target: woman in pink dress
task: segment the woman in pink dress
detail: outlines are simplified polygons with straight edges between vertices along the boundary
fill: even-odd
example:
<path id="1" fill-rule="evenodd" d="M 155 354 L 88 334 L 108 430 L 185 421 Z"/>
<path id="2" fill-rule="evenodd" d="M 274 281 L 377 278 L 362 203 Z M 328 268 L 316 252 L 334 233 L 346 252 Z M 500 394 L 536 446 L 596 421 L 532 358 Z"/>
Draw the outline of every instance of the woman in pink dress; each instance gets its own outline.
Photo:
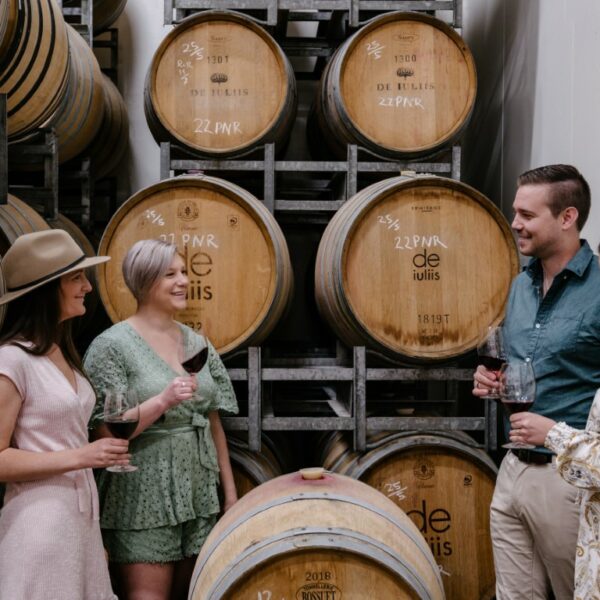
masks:
<path id="1" fill-rule="evenodd" d="M 0 334 L 0 481 L 7 483 L 4 504 L 0 512 L 0 600 L 114 600 L 103 549 L 98 519 L 98 496 L 91 469 L 128 463 L 128 442 L 108 437 L 89 444 L 87 426 L 95 401 L 91 386 L 82 372 L 80 360 L 72 342 L 69 320 L 85 313 L 84 298 L 91 288 L 83 269 L 105 261 L 108 257 L 87 258 L 69 235 L 62 230 L 49 230 L 24 235 L 18 238 L 4 256 L 1 265 L 7 291 L 0 299 L 0 306 L 8 304 Z"/>

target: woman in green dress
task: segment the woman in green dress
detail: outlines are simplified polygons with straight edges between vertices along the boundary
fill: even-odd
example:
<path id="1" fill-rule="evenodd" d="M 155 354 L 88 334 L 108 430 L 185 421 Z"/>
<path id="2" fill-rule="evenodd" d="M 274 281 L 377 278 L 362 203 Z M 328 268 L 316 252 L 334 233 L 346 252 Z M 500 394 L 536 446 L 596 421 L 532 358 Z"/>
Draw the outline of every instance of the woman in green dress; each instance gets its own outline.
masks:
<path id="1" fill-rule="evenodd" d="M 140 403 L 140 422 L 130 441 L 130 453 L 138 471 L 122 474 L 102 471 L 97 478 L 101 505 L 101 526 L 113 573 L 117 576 L 120 596 L 126 600 L 161 600 L 185 598 L 196 557 L 220 510 L 217 492 L 220 474 L 225 510 L 238 500 L 219 412 L 237 413 L 237 405 L 232 385 L 225 368 L 214 348 L 208 340 L 174 319 L 175 312 L 185 308 L 188 280 L 184 262 L 174 245 L 156 240 L 143 240 L 135 244 L 126 255 L 123 265 L 124 280 L 139 305 L 134 315 L 108 329 L 92 342 L 84 359 L 84 365 L 99 398 L 91 423 L 97 436 L 111 436 L 102 421 L 104 392 L 112 391 L 134 394 Z M 208 362 L 195 376 L 185 374 L 182 363 L 208 346 Z"/>

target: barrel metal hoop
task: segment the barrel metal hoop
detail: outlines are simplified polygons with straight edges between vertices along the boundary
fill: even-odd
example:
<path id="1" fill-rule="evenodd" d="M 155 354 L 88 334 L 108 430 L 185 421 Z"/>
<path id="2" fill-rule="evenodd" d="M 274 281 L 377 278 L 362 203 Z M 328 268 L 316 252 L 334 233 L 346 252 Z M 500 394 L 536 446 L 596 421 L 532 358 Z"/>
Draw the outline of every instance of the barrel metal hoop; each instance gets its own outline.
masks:
<path id="1" fill-rule="evenodd" d="M 208 592 L 206 597 L 210 600 L 220 600 L 239 579 L 254 568 L 278 555 L 304 549 L 316 549 L 331 548 L 337 550 L 345 550 L 359 556 L 364 556 L 385 567 L 405 581 L 417 594 L 420 600 L 434 600 L 434 598 L 419 579 L 415 577 L 408 563 L 382 543 L 362 534 L 339 528 L 330 528 L 327 532 L 314 528 L 301 528 L 286 531 L 248 547 L 238 558 L 234 564 L 230 564 Z M 440 590 L 444 590 L 435 564 L 434 572 L 437 576 Z"/>
<path id="2" fill-rule="evenodd" d="M 329 493 L 302 492 L 295 494 L 276 498 L 265 504 L 260 505 L 245 513 L 227 527 L 205 552 L 206 544 L 201 551 L 206 554 L 204 560 L 196 564 L 193 577 L 192 585 L 194 585 L 206 563 L 221 541 L 230 535 L 239 527 L 253 517 L 276 507 L 295 501 L 316 500 L 338 501 L 353 505 L 372 512 L 386 520 L 403 532 L 415 545 L 430 564 L 437 570 L 437 564 L 429 552 L 424 539 L 420 533 L 416 535 L 402 523 L 372 504 L 359 501 L 353 497 Z"/>
<path id="3" fill-rule="evenodd" d="M 445 437 L 416 435 L 393 439 L 382 446 L 371 450 L 365 455 L 357 457 L 346 471 L 348 476 L 358 479 L 383 459 L 395 453 L 406 449 L 439 447 L 453 450 L 460 454 L 477 460 L 479 464 L 484 466 L 496 476 L 497 468 L 488 456 L 483 451 L 475 452 L 473 448 L 460 441 Z M 398 442 L 405 442 L 404 444 Z"/>

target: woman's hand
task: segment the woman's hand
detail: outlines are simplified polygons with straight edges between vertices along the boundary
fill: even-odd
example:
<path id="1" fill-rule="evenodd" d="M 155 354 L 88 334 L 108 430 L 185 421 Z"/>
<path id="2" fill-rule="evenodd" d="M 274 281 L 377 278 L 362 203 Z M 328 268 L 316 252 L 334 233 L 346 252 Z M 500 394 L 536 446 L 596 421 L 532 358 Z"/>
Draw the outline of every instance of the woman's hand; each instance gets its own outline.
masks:
<path id="1" fill-rule="evenodd" d="M 191 399 L 197 387 L 197 383 L 195 377 L 191 376 L 178 376 L 170 382 L 164 390 L 160 393 L 162 403 L 166 407 L 165 410 L 174 407 L 187 400 Z"/>
<path id="2" fill-rule="evenodd" d="M 128 465 L 130 461 L 130 455 L 128 452 L 129 441 L 111 437 L 105 437 L 97 440 L 82 447 L 78 450 L 80 462 L 80 468 L 103 468 L 115 465 Z"/>
<path id="3" fill-rule="evenodd" d="M 474 378 L 474 386 L 472 392 L 473 395 L 477 397 L 484 397 L 488 395 L 493 391 L 497 390 L 499 387 L 497 372 L 486 369 L 483 365 L 479 365 L 474 373 L 473 380 Z"/>
<path id="4" fill-rule="evenodd" d="M 553 420 L 535 413 L 525 412 L 514 413 L 510 416 L 511 430 L 509 434 L 510 441 L 531 444 L 538 446 L 543 446 L 549 430 L 557 423 Z"/>

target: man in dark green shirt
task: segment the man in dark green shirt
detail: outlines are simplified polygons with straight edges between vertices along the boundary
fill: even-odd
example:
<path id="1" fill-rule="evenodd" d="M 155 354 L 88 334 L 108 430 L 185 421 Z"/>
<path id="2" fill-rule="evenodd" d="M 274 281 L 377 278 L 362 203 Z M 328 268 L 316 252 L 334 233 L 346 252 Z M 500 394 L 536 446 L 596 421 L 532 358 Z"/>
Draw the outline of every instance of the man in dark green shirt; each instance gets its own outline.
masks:
<path id="1" fill-rule="evenodd" d="M 509 297 L 504 325 L 508 361 L 531 361 L 536 378 L 536 398 L 532 411 L 577 428 L 584 428 L 593 397 L 600 384 L 600 270 L 597 259 L 586 241 L 579 238 L 590 209 L 590 187 L 576 168 L 566 165 L 551 165 L 526 172 L 520 176 L 513 206 L 515 216 L 512 225 L 517 234 L 520 253 L 533 257 L 526 269 L 514 280 Z M 574 566 L 578 525 L 578 507 L 576 503 L 576 489 L 563 481 L 557 473 L 550 454 L 542 448 L 531 450 L 511 450 L 501 464 L 491 509 L 491 526 L 497 582 L 497 600 L 547 599 L 552 591 L 557 600 L 573 599 Z M 495 373 L 479 366 L 474 377 L 474 395 L 482 397 L 498 385 Z"/>

